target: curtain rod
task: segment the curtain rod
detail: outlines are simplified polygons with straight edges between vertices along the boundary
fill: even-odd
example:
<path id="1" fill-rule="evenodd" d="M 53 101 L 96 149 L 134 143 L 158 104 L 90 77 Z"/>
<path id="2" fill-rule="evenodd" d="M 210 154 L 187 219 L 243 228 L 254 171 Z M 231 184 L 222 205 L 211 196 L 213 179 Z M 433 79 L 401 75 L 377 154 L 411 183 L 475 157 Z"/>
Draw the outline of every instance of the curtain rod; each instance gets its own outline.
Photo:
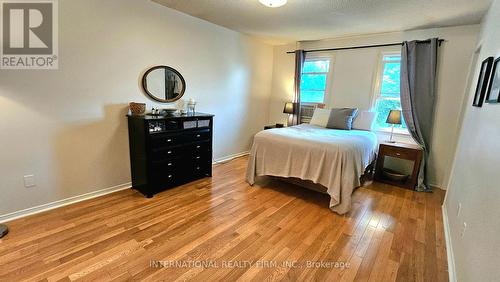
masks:
<path id="1" fill-rule="evenodd" d="M 305 53 L 312 52 L 333 51 L 345 50 L 354 49 L 375 48 L 377 47 L 396 46 L 400 45 L 399 46 L 403 45 L 403 42 L 400 42 L 396 43 L 380 44 L 374 45 L 370 45 L 354 46 L 348 47 L 334 48 L 322 49 L 304 50 Z M 418 43 L 430 43 L 430 39 L 426 40 L 422 40 L 416 42 Z M 441 46 L 441 43 L 445 41 L 444 39 L 438 39 L 438 45 Z M 295 53 L 295 51 L 288 51 L 287 54 Z"/>

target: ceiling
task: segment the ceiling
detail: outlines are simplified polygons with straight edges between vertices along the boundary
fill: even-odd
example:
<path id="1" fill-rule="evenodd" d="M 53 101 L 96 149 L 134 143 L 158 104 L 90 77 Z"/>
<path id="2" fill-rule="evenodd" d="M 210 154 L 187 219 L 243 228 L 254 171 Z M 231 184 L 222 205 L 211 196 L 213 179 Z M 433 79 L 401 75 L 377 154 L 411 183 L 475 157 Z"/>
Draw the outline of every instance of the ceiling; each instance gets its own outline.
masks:
<path id="1" fill-rule="evenodd" d="M 364 34 L 461 25 L 478 24 L 493 0 L 289 0 L 287 5 L 277 8 L 269 8 L 264 6 L 257 0 L 152 0 L 168 7 L 204 20 L 247 34 L 258 37 L 272 44 L 280 44 L 297 41 L 308 40 L 314 40 Z"/>

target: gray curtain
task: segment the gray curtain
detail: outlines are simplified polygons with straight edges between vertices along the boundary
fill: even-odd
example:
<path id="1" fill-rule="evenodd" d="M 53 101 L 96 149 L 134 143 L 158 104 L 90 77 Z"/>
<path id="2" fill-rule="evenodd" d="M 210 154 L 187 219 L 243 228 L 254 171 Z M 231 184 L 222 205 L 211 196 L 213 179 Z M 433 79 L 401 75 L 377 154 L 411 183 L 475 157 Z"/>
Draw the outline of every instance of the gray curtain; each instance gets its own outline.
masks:
<path id="1" fill-rule="evenodd" d="M 429 191 L 431 190 L 428 184 L 428 160 L 431 142 L 435 103 L 435 86 L 437 59 L 438 39 L 434 38 L 426 41 L 417 41 L 403 42 L 401 61 L 401 96 L 402 112 L 409 131 L 414 140 L 421 145 L 424 150 L 424 154 L 418 180 L 417 191 Z"/>
<path id="2" fill-rule="evenodd" d="M 294 112 L 292 116 L 292 125 L 298 125 L 300 122 L 300 93 L 301 75 L 304 62 L 305 58 L 305 54 L 304 50 L 296 50 L 295 53 L 295 66 L 294 89 L 294 101 L 293 99 L 294 107 Z"/>

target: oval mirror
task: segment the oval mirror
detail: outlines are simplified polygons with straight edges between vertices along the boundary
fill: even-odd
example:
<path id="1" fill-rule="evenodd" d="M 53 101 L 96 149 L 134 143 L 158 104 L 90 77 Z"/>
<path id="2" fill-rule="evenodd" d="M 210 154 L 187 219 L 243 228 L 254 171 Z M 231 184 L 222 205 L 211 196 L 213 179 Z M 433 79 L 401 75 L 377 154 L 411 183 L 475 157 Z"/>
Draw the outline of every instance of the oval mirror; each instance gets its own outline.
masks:
<path id="1" fill-rule="evenodd" d="M 181 74 L 176 70 L 167 66 L 154 66 L 146 71 L 142 78 L 142 86 L 146 94 L 156 101 L 167 103 L 176 101 L 182 97 L 185 91 L 186 86 L 185 81 Z"/>

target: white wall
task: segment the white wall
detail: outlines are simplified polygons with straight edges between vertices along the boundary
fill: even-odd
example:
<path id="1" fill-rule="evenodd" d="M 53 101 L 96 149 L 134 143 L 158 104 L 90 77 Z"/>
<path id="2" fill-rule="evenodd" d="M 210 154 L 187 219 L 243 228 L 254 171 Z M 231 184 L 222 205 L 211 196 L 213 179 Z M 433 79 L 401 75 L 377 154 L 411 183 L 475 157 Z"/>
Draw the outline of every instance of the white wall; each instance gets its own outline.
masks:
<path id="1" fill-rule="evenodd" d="M 273 67 L 272 88 L 269 106 L 269 118 L 270 124 L 279 123 L 286 123 L 288 114 L 283 114 L 284 105 L 285 103 L 293 100 L 294 94 L 293 92 L 294 88 L 294 69 L 295 71 L 294 55 L 285 53 L 288 51 L 292 51 L 296 49 L 296 44 L 283 45 L 274 47 L 274 52 L 273 59 L 274 57 Z"/>
<path id="2" fill-rule="evenodd" d="M 455 260 L 456 277 L 458 281 L 498 281 L 500 274 L 500 261 L 498 253 L 500 249 L 500 192 L 498 179 L 500 164 L 500 104 L 484 104 L 482 108 L 472 107 L 472 102 L 475 90 L 473 86 L 467 97 L 464 120 L 461 131 L 448 192 L 445 204 L 451 236 L 452 248 Z M 483 20 L 479 42 L 481 48 L 473 81 L 475 87 L 478 77 L 481 61 L 490 56 L 500 57 L 500 0 L 495 0 L 492 5 L 487 15 Z M 462 239 L 460 235 L 464 221 L 468 225 Z M 457 216 L 458 203 L 462 204 L 461 213 Z"/>
<path id="3" fill-rule="evenodd" d="M 0 215 L 77 195 L 130 182 L 127 124 L 125 116 L 130 101 L 147 102 L 148 108 L 166 106 L 154 103 L 140 91 L 139 80 L 142 72 L 150 66 L 162 64 L 174 67 L 183 75 L 187 83 L 185 99 L 192 97 L 198 101 L 197 111 L 215 114 L 214 158 L 218 158 L 248 150 L 254 133 L 262 129 L 268 118 L 268 102 L 271 86 L 273 51 L 272 47 L 238 33 L 180 13 L 147 0 L 75 0 L 59 2 L 59 70 L 0 70 Z M 23 175 L 36 174 L 37 187 L 28 189 L 23 187 Z"/>
<path id="4" fill-rule="evenodd" d="M 430 184 L 446 189 L 449 174 L 458 135 L 458 129 L 462 103 L 464 98 L 467 79 L 473 53 L 476 45 L 479 25 L 455 27 L 418 30 L 315 41 L 300 42 L 300 48 L 306 50 L 311 49 L 354 46 L 400 42 L 404 40 L 423 39 L 438 37 L 446 39 L 439 52 L 439 60 L 437 86 L 437 100 L 435 122 L 430 164 L 431 171 L 430 178 Z M 394 51 L 400 51 L 399 47 L 385 47 L 380 48 L 349 50 L 325 53 L 333 56 L 333 81 L 326 101 L 329 107 L 357 107 L 361 109 L 371 108 L 381 52 Z M 273 88 L 271 100 L 275 101 L 270 107 L 270 123 L 276 122 L 284 115 L 280 114 L 283 101 L 293 98 L 293 54 L 282 54 L 286 50 L 294 50 L 294 45 L 274 47 L 274 65 Z M 398 136 L 398 140 L 409 142 L 412 138 L 408 136 Z M 292 88 L 278 87 L 286 84 L 291 81 Z M 387 135 L 378 134 L 381 140 L 389 139 Z M 282 66 L 291 66 L 292 70 L 286 69 Z"/>

